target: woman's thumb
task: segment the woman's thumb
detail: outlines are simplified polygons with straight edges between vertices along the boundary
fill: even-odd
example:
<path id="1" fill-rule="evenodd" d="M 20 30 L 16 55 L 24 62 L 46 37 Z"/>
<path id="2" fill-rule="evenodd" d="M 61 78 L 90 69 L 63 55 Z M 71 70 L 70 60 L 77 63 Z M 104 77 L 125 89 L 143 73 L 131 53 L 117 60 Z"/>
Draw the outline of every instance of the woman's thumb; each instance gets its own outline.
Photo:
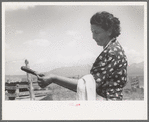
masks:
<path id="1" fill-rule="evenodd" d="M 37 74 L 36 77 L 37 75 L 38 80 L 41 80 L 43 78 L 41 77 Z"/>

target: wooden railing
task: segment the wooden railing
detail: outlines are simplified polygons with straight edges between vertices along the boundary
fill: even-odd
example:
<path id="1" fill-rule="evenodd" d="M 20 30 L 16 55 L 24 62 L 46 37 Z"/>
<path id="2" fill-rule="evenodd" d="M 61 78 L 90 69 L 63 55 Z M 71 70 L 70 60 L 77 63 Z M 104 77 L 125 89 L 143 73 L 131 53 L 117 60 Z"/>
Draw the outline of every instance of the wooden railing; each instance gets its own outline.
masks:
<path id="1" fill-rule="evenodd" d="M 29 87 L 29 85 L 27 84 L 18 84 L 14 85 L 13 83 L 13 85 L 9 84 L 6 84 L 5 87 L 5 94 L 8 98 L 10 100 L 15 100 L 18 96 L 18 98 L 21 97 L 26 96 L 30 96 Z M 52 91 L 47 88 L 43 89 L 41 89 L 37 84 L 36 82 L 33 86 L 34 91 L 34 95 L 35 97 L 42 96 L 46 96 L 47 94 L 51 92 Z"/>

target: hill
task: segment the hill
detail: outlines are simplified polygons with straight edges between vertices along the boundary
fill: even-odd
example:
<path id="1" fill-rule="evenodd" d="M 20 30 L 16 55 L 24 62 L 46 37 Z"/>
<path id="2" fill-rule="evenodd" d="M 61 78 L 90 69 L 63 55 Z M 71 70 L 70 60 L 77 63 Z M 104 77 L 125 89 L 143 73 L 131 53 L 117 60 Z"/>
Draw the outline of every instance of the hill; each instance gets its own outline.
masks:
<path id="1" fill-rule="evenodd" d="M 128 65 L 127 71 L 129 76 L 143 76 L 144 74 L 144 62 L 140 62 L 142 63 L 137 63 L 131 64 L 129 67 Z"/>

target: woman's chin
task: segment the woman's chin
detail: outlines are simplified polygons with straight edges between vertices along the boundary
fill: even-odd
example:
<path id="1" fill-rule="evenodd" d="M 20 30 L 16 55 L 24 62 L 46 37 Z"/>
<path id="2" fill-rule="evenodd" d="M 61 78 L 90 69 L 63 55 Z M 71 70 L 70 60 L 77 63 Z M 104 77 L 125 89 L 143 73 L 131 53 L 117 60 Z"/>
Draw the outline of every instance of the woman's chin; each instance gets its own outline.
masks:
<path id="1" fill-rule="evenodd" d="M 101 44 L 97 43 L 98 46 L 103 46 Z"/>

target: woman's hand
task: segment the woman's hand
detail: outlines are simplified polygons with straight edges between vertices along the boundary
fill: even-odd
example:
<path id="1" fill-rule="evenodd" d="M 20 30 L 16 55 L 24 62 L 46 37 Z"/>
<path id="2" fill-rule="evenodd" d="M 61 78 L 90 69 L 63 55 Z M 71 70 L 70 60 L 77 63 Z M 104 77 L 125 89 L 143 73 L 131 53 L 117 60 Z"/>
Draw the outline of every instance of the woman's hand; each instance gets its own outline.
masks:
<path id="1" fill-rule="evenodd" d="M 44 88 L 50 84 L 52 83 L 52 75 L 49 75 L 42 73 L 38 74 L 37 75 L 38 81 L 37 81 L 39 86 L 42 88 Z"/>
<path id="2" fill-rule="evenodd" d="M 47 74 L 43 73 L 36 72 L 36 76 L 37 75 L 41 77 L 45 76 Z"/>

